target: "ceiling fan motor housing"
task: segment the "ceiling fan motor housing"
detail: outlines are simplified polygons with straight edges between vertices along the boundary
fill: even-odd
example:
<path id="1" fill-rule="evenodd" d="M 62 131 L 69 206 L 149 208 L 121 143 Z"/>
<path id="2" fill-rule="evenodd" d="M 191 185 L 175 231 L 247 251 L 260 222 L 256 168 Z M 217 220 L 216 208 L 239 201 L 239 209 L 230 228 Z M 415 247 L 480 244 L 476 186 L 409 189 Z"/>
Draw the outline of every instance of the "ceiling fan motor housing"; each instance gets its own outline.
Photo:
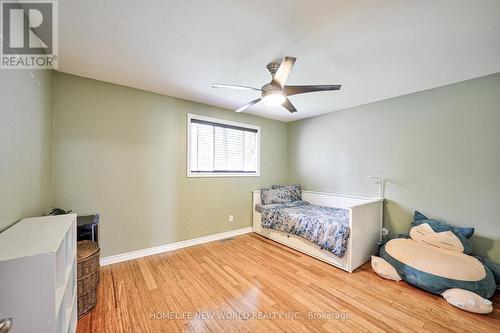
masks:
<path id="1" fill-rule="evenodd" d="M 262 90 L 262 100 L 265 104 L 270 105 L 276 105 L 281 104 L 286 101 L 286 97 L 283 92 L 283 88 L 276 83 L 271 82 L 263 86 L 261 90 Z"/>
<path id="2" fill-rule="evenodd" d="M 264 97 L 270 94 L 282 93 L 283 89 L 282 87 L 277 84 L 273 82 L 272 82 L 262 86 L 261 90 L 262 92 L 262 96 Z"/>

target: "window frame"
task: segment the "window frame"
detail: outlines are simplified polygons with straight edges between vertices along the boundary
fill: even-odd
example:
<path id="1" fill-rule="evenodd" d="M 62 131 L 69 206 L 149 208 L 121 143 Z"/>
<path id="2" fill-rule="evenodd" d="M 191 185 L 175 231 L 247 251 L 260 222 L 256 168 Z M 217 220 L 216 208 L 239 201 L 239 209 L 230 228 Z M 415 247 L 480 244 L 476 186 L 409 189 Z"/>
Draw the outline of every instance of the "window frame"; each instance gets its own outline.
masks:
<path id="1" fill-rule="evenodd" d="M 232 177 L 260 177 L 260 159 L 261 147 L 260 143 L 261 127 L 244 123 L 236 122 L 188 113 L 187 116 L 187 138 L 186 136 L 187 150 L 186 158 L 187 174 L 187 178 L 209 178 Z M 193 119 L 211 122 L 219 124 L 247 128 L 252 129 L 257 131 L 256 136 L 256 145 L 257 149 L 256 158 L 256 173 L 246 172 L 191 172 L 191 120 Z"/>

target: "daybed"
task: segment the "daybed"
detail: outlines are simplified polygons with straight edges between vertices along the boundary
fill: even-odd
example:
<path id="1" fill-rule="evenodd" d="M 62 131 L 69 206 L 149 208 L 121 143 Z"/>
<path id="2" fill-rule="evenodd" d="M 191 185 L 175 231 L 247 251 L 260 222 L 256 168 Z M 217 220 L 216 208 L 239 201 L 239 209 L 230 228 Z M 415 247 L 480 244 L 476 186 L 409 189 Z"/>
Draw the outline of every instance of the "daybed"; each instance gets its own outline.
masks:
<path id="1" fill-rule="evenodd" d="M 262 222 L 262 212 L 268 205 L 262 205 L 261 198 L 261 190 L 253 191 L 253 231 L 258 234 L 328 263 L 347 271 L 352 272 L 370 259 L 371 255 L 377 252 L 381 239 L 383 198 L 372 198 L 303 190 L 301 199 L 309 204 L 326 207 L 333 207 L 345 211 L 345 225 L 348 230 L 348 236 L 345 249 L 337 244 L 327 246 L 318 242 L 321 246 L 299 235 L 304 233 L 297 232 L 296 228 L 292 228 L 290 233 L 262 226 L 270 226 L 270 224 Z M 297 211 L 293 210 L 274 211 L 285 219 Z M 337 214 L 336 210 L 332 212 Z"/>

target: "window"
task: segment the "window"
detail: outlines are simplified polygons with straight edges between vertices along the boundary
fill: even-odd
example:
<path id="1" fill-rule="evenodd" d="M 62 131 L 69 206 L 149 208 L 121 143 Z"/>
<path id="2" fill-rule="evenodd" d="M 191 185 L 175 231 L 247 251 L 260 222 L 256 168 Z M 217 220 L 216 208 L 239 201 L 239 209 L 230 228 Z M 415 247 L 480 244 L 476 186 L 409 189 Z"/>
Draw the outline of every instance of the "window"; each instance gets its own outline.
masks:
<path id="1" fill-rule="evenodd" d="M 208 177 L 249 176 L 259 176 L 260 172 L 260 127 L 188 114 L 188 122 L 187 177 Z"/>

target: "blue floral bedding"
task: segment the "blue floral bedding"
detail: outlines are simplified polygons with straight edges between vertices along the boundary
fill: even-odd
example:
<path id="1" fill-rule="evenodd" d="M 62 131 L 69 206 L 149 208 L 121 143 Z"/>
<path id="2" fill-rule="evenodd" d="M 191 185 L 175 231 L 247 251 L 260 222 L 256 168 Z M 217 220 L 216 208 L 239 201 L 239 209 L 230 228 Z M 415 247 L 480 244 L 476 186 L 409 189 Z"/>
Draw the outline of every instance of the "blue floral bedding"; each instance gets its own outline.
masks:
<path id="1" fill-rule="evenodd" d="M 265 205 L 261 205 L 255 208 L 262 214 L 261 223 L 262 227 L 269 228 L 296 235 L 304 238 L 318 245 L 323 249 L 327 250 L 341 258 L 345 255 L 349 233 L 349 210 L 343 209 L 313 205 L 305 201 L 295 201 L 288 203 L 282 203 Z"/>

